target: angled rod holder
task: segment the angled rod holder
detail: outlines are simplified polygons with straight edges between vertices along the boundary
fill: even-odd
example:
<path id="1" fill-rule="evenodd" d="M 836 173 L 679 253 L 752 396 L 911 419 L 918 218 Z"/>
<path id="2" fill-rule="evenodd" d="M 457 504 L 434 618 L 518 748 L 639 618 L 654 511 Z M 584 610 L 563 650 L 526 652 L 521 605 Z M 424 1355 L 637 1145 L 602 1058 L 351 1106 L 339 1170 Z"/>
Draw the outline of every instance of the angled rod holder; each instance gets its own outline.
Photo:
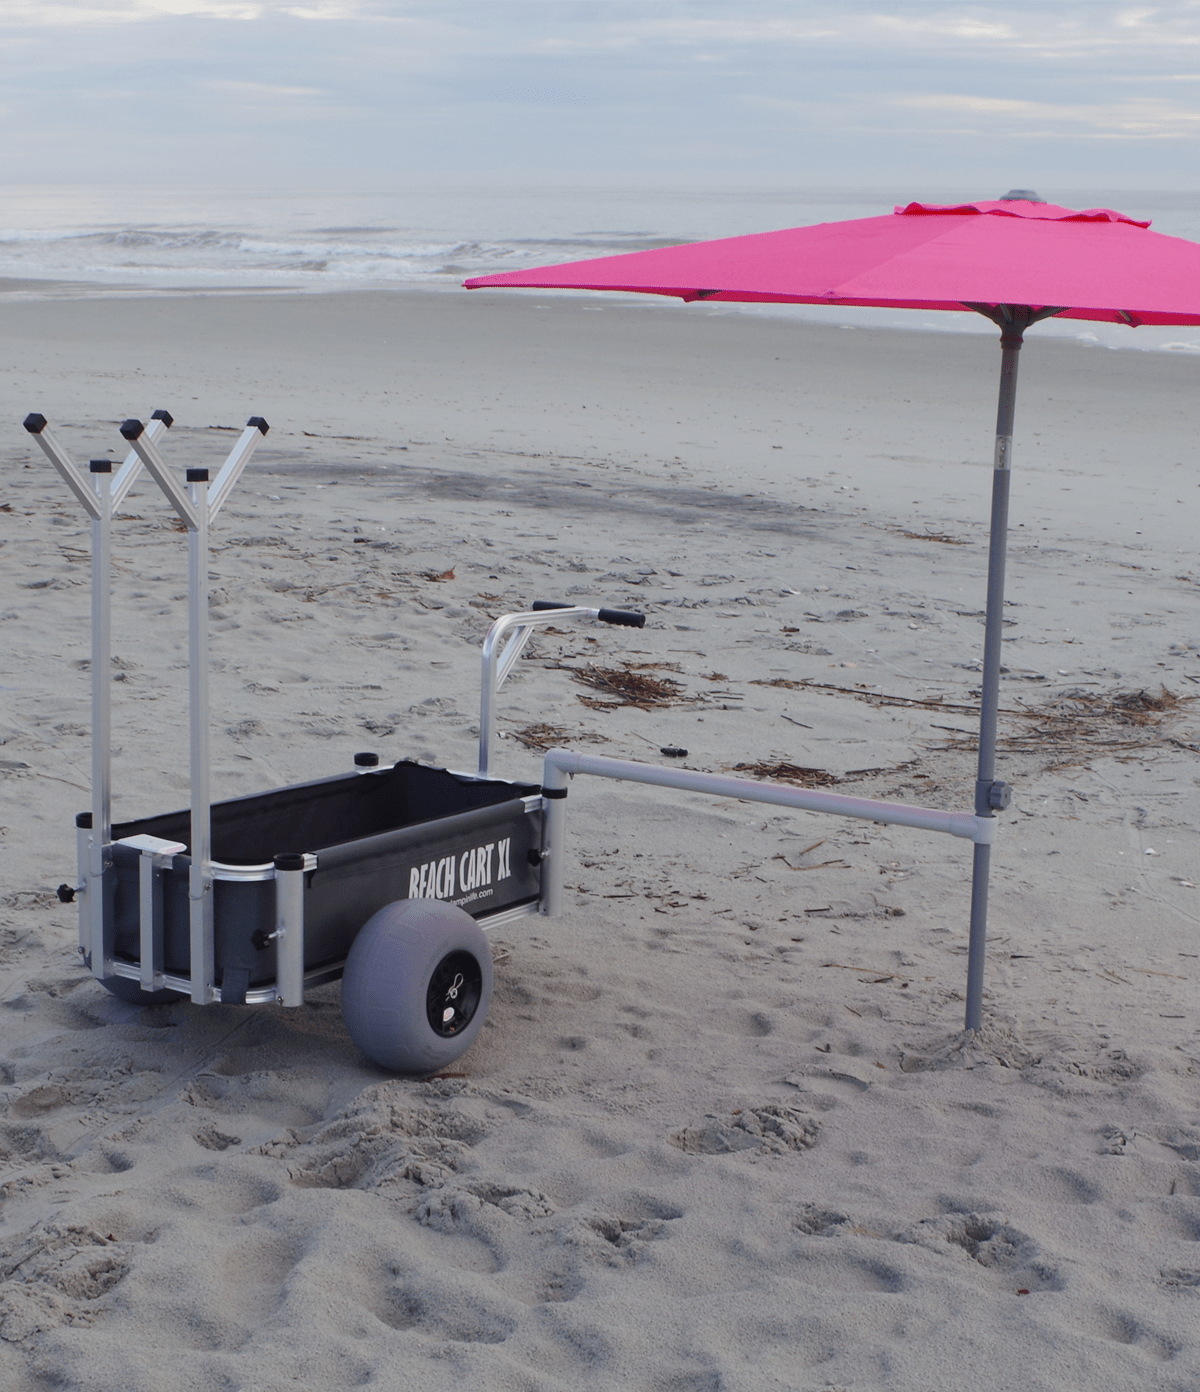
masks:
<path id="1" fill-rule="evenodd" d="M 192 1001 L 206 1005 L 218 999 L 215 977 L 215 952 L 211 842 L 211 812 L 208 644 L 208 528 L 270 426 L 262 417 L 254 416 L 249 421 L 212 483 L 207 468 L 188 468 L 182 486 L 162 457 L 151 429 L 135 418 L 124 421 L 119 429 L 188 530 L 189 702 L 191 825 L 189 888 L 189 929 Z"/>
<path id="2" fill-rule="evenodd" d="M 112 460 L 96 459 L 84 470 L 57 439 L 44 415 L 30 412 L 23 424 L 91 519 L 91 680 L 92 750 L 91 811 L 79 837 L 80 915 L 80 947 L 96 976 L 110 975 L 104 941 L 102 880 L 111 852 L 111 524 L 114 510 L 125 497 L 141 465 L 136 453 L 130 452 L 114 476 Z M 153 444 L 173 424 L 167 411 L 156 411 L 146 432 Z"/>

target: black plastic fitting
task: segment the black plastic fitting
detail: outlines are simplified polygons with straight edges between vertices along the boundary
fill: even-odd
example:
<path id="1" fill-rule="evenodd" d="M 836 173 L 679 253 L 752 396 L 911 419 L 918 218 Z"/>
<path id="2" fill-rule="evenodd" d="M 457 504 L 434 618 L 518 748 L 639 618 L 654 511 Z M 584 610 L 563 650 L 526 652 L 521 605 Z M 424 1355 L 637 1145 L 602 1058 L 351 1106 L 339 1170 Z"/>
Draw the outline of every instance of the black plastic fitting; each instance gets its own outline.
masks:
<path id="1" fill-rule="evenodd" d="M 188 468 L 186 471 L 186 482 L 191 483 L 205 483 L 209 481 L 209 470 L 206 468 Z"/>
<path id="2" fill-rule="evenodd" d="M 558 610 L 575 607 L 559 602 L 540 600 L 534 600 L 531 606 L 531 611 L 536 612 L 540 612 Z"/>
<path id="3" fill-rule="evenodd" d="M 265 436 L 269 431 L 269 426 L 266 420 L 260 416 L 253 416 L 247 420 L 247 427 L 255 427 Z"/>
<path id="4" fill-rule="evenodd" d="M 151 419 L 163 421 L 169 430 L 174 424 L 174 419 L 170 413 L 164 409 L 159 409 L 152 413 Z"/>
<path id="5" fill-rule="evenodd" d="M 93 825 L 93 814 L 90 812 L 82 812 L 76 815 L 75 822 L 75 826 L 79 829 L 92 829 Z"/>
<path id="6" fill-rule="evenodd" d="M 356 767 L 363 768 L 373 768 L 378 766 L 380 761 L 378 755 L 373 752 L 358 752 L 353 757 L 353 762 Z"/>
<path id="7" fill-rule="evenodd" d="M 92 474 L 106 474 L 112 472 L 112 461 L 107 459 L 95 459 L 89 461 L 89 472 Z"/>
<path id="8" fill-rule="evenodd" d="M 44 430 L 48 423 L 46 417 L 39 413 L 30 413 L 23 421 L 24 428 L 31 434 L 39 434 Z"/>
<path id="9" fill-rule="evenodd" d="M 73 902 L 76 896 L 76 892 L 75 888 L 65 883 L 61 883 L 57 888 L 56 893 L 58 900 L 64 904 Z"/>
<path id="10" fill-rule="evenodd" d="M 132 441 L 140 438 L 144 431 L 144 427 L 141 421 L 135 418 L 129 418 L 120 424 L 119 431 L 123 438 Z"/>
<path id="11" fill-rule="evenodd" d="M 283 853 L 274 856 L 274 868 L 278 871 L 299 871 L 304 869 L 304 855 L 299 853 Z"/>

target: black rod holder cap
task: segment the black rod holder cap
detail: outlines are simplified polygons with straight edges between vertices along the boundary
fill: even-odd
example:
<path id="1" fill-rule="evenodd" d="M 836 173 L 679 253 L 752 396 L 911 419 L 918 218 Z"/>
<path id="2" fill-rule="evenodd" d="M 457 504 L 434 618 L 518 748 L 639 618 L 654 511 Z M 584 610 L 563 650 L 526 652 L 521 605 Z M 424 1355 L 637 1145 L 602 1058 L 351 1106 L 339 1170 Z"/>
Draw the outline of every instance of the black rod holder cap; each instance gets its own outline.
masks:
<path id="1" fill-rule="evenodd" d="M 163 421 L 168 429 L 172 427 L 174 423 L 174 419 L 170 413 L 164 409 L 157 409 L 152 414 L 151 419 Z"/>
<path id="2" fill-rule="evenodd" d="M 94 459 L 89 461 L 89 472 L 92 474 L 104 474 L 112 472 L 112 461 L 108 459 Z"/>
<path id="3" fill-rule="evenodd" d="M 37 412 L 28 414 L 23 423 L 24 427 L 30 434 L 40 434 L 44 429 L 48 423 L 45 416 Z"/>
<path id="4" fill-rule="evenodd" d="M 356 767 L 376 767 L 380 763 L 378 754 L 371 752 L 357 752 L 352 759 Z"/>
<path id="5" fill-rule="evenodd" d="M 120 434 L 126 439 L 131 441 L 139 438 L 144 431 L 144 427 L 141 421 L 135 418 L 131 418 L 126 420 L 120 425 L 119 430 Z"/>
<path id="6" fill-rule="evenodd" d="M 186 471 L 186 482 L 191 483 L 204 483 L 209 481 L 209 470 L 206 468 L 188 468 Z"/>
<path id="7" fill-rule="evenodd" d="M 80 829 L 92 829 L 93 825 L 93 814 L 90 812 L 82 812 L 76 815 L 75 822 L 76 827 Z"/>
<path id="8" fill-rule="evenodd" d="M 269 431 L 269 426 L 266 420 L 260 416 L 251 416 L 247 422 L 247 427 L 255 427 L 265 436 Z"/>
<path id="9" fill-rule="evenodd" d="M 274 856 L 274 868 L 278 871 L 300 871 L 304 869 L 304 855 L 299 853 L 283 853 Z"/>

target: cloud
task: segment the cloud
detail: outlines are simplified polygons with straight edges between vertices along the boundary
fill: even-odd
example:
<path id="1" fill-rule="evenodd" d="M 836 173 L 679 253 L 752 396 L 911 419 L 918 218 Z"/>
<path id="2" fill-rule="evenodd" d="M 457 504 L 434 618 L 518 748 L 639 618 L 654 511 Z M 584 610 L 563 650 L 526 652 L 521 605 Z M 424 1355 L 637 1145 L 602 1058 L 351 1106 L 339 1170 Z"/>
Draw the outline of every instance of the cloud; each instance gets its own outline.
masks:
<path id="1" fill-rule="evenodd" d="M 913 110 L 954 113 L 958 115 L 1005 118 L 1008 129 L 1018 133 L 1027 127 L 1037 127 L 1037 134 L 1060 135 L 1068 128 L 1086 127 L 1085 133 L 1113 138 L 1175 138 L 1200 136 L 1200 110 L 1158 98 L 1133 99 L 1116 102 L 1071 104 L 943 93 L 897 97 L 893 99 L 896 106 Z"/>
<path id="2" fill-rule="evenodd" d="M 281 16 L 324 21 L 353 18 L 371 13 L 377 8 L 360 0 L 312 0 L 307 4 L 297 4 L 287 0 L 4 0 L 0 15 L 0 27 L 29 29 L 121 26 L 182 18 L 252 22 Z"/>

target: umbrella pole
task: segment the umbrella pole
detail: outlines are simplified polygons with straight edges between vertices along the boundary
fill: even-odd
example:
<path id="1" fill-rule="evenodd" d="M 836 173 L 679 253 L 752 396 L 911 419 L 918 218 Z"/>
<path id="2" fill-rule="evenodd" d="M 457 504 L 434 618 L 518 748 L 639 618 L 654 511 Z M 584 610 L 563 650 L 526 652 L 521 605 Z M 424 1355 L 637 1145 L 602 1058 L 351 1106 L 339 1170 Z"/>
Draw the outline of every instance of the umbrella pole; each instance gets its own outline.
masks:
<path id="1" fill-rule="evenodd" d="M 1006 307 L 1001 326 L 1002 361 L 999 392 L 992 493 L 979 743 L 975 803 L 975 815 L 990 817 L 1007 806 L 1011 795 L 1008 785 L 995 780 L 995 764 L 1012 444 L 1019 353 L 1030 312 L 1023 307 Z M 965 1025 L 969 1031 L 981 1028 L 986 945 L 991 846 L 977 843 L 974 848 Z"/>

